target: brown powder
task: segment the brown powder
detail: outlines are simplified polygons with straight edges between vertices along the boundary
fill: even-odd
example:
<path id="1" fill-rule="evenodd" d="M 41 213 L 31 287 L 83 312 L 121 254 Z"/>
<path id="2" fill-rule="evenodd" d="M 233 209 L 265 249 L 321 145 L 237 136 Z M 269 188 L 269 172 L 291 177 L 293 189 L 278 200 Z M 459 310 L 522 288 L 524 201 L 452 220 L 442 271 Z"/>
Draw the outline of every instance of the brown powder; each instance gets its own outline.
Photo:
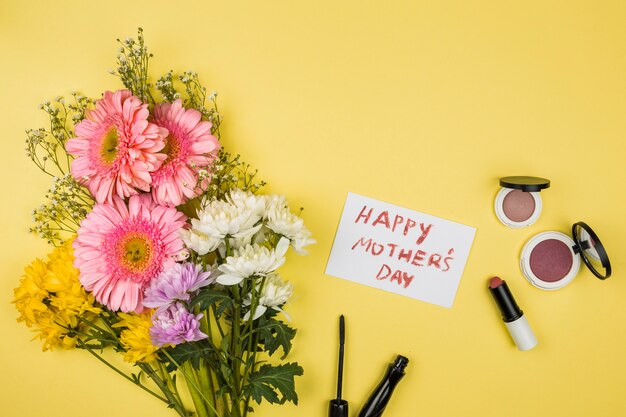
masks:
<path id="1" fill-rule="evenodd" d="M 519 190 L 513 190 L 506 195 L 503 201 L 503 211 L 507 218 L 515 222 L 522 222 L 528 220 L 532 215 L 535 209 L 535 202 L 533 197 L 530 193 Z"/>

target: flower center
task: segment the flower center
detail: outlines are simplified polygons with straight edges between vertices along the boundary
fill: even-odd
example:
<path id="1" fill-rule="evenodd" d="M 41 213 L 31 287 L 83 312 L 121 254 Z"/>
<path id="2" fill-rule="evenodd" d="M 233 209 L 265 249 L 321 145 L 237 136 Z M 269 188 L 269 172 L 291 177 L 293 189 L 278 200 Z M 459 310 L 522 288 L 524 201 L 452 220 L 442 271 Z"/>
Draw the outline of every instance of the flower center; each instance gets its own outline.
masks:
<path id="1" fill-rule="evenodd" d="M 163 164 L 165 164 L 176 158 L 179 154 L 181 149 L 180 143 L 176 137 L 170 133 L 165 140 L 165 145 L 161 152 L 166 154 L 167 157 Z"/>
<path id="2" fill-rule="evenodd" d="M 112 125 L 107 132 L 106 132 L 102 141 L 101 150 L 100 154 L 103 160 L 108 163 L 112 163 L 115 159 L 118 153 L 117 147 L 119 142 L 118 133 L 117 129 Z"/>
<path id="3" fill-rule="evenodd" d="M 131 234 L 123 241 L 121 246 L 122 252 L 121 254 L 123 262 L 127 268 L 133 271 L 141 271 L 148 265 L 151 257 L 152 249 L 151 243 L 145 236 Z"/>

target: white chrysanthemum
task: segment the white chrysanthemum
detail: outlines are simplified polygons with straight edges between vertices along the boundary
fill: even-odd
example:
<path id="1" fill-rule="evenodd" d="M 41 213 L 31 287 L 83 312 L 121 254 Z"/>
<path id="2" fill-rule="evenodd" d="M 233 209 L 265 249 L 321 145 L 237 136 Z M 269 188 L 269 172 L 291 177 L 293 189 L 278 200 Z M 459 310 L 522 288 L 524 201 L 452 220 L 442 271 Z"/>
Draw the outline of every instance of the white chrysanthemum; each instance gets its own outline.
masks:
<path id="1" fill-rule="evenodd" d="M 253 316 L 253 320 L 255 320 L 262 316 L 267 310 L 269 308 L 285 313 L 281 308 L 282 305 L 286 303 L 293 294 L 293 285 L 289 282 L 284 281 L 276 274 L 268 274 L 262 293 L 259 298 L 259 304 L 255 309 Z M 251 306 L 251 299 L 249 298 L 244 301 L 244 306 Z M 243 320 L 249 320 L 251 313 L 250 311 L 245 314 Z"/>
<path id="2" fill-rule="evenodd" d="M 181 237 L 187 246 L 202 255 L 217 249 L 226 237 L 231 238 L 235 248 L 240 247 L 250 242 L 252 235 L 259 231 L 262 225 L 260 221 L 263 217 L 265 206 L 265 199 L 248 192 L 241 191 L 237 189 L 230 192 L 226 197 L 226 201 L 218 200 L 203 201 L 203 207 L 197 211 L 198 219 L 191 219 L 191 229 L 181 232 Z"/>
<path id="3" fill-rule="evenodd" d="M 278 269 L 285 261 L 285 254 L 289 246 L 289 240 L 282 237 L 274 251 L 258 245 L 247 245 L 237 250 L 235 250 L 233 256 L 227 257 L 226 262 L 217 268 L 223 273 L 217 278 L 217 282 L 223 285 L 234 285 L 238 284 L 246 278 L 252 276 L 262 277 Z"/>
<path id="4" fill-rule="evenodd" d="M 192 228 L 188 230 L 186 229 L 182 229 L 178 232 L 181 238 L 187 247 L 187 248 L 191 249 L 200 255 L 204 255 L 214 250 L 218 247 L 222 240 L 212 238 Z"/>
<path id="5" fill-rule="evenodd" d="M 262 218 L 255 211 L 244 206 L 240 206 L 234 205 L 226 201 L 214 200 L 205 204 L 204 208 L 198 211 L 198 219 L 192 219 L 192 228 L 214 239 L 222 239 L 227 236 L 232 237 L 241 237 L 253 234 L 261 227 L 255 224 Z"/>
<path id="6" fill-rule="evenodd" d="M 245 236 L 236 238 L 232 238 L 229 240 L 230 246 L 233 250 L 236 249 L 240 249 L 244 247 L 253 243 L 252 240 L 253 235 L 249 235 Z M 254 234 L 255 239 L 255 243 L 257 242 L 261 242 L 264 240 L 257 240 L 257 236 L 258 237 L 260 232 L 255 235 Z M 222 253 L 223 256 L 226 253 Z"/>
<path id="7" fill-rule="evenodd" d="M 273 196 L 267 196 L 266 201 L 265 214 L 266 226 L 272 231 L 289 239 L 296 252 L 302 255 L 308 254 L 304 247 L 316 242 L 311 237 L 311 233 L 306 227 L 303 220 L 298 216 L 291 212 L 285 199 L 283 196 L 271 195 Z"/>
<path id="8" fill-rule="evenodd" d="M 260 298 L 260 304 L 269 307 L 278 307 L 286 303 L 293 294 L 293 285 L 289 282 L 283 281 L 278 274 L 270 274 L 267 279 Z"/>
<path id="9" fill-rule="evenodd" d="M 301 229 L 293 236 L 291 238 L 291 242 L 293 247 L 295 251 L 301 255 L 305 255 L 309 252 L 304 248 L 309 245 L 316 243 L 315 239 L 311 238 L 311 232 L 303 225 Z"/>
<path id="10" fill-rule="evenodd" d="M 273 195 L 265 195 L 265 214 L 275 210 L 280 210 L 284 208 L 288 208 L 288 203 L 286 200 L 285 196 L 281 195 L 271 194 Z"/>
<path id="11" fill-rule="evenodd" d="M 235 189 L 230 191 L 226 198 L 228 202 L 237 207 L 251 211 L 260 218 L 262 218 L 266 207 L 266 196 L 258 196 L 252 193 L 238 189 Z"/>

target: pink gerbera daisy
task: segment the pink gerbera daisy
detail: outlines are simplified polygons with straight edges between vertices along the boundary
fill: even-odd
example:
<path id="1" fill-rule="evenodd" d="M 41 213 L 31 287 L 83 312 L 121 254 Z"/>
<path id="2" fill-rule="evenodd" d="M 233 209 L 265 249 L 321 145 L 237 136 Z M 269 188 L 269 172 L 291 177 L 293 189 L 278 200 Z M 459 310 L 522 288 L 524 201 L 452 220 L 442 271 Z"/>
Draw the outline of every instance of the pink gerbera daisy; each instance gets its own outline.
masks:
<path id="1" fill-rule="evenodd" d="M 149 114 L 148 105 L 144 104 L 127 90 L 119 90 L 115 92 L 105 92 L 103 98 L 97 101 L 95 109 L 88 112 L 85 119 L 75 126 L 76 137 L 69 139 L 66 144 L 66 151 L 76 157 L 71 166 L 71 173 L 80 182 L 87 185 L 88 189 L 98 202 L 111 202 L 114 195 L 124 198 L 138 193 L 138 190 L 149 191 L 152 173 L 161 165 L 166 155 L 158 152 L 165 146 L 164 140 L 167 135 L 167 130 L 148 121 Z"/>
<path id="2" fill-rule="evenodd" d="M 169 131 L 163 151 L 167 156 L 161 167 L 152 174 L 152 196 L 160 204 L 170 206 L 177 206 L 200 194 L 206 182 L 198 184 L 199 170 L 209 166 L 215 157 L 216 153 L 220 146 L 216 137 L 211 134 L 212 123 L 205 121 L 201 121 L 201 113 L 194 109 L 185 109 L 182 105 L 181 100 L 177 100 L 173 103 L 164 103 L 156 106 L 154 110 L 154 122 Z"/>
<path id="3" fill-rule="evenodd" d="M 95 204 L 93 209 L 82 222 L 77 237 L 73 243 L 75 260 L 73 265 L 80 270 L 79 280 L 86 289 L 93 292 L 96 299 L 113 311 L 121 310 L 125 312 L 141 312 L 144 289 L 163 271 L 171 267 L 180 257 L 184 246 L 177 232 L 185 225 L 186 217 L 174 208 L 157 205 L 147 193 L 129 198 L 128 206 L 118 197 L 113 197 L 112 203 Z"/>

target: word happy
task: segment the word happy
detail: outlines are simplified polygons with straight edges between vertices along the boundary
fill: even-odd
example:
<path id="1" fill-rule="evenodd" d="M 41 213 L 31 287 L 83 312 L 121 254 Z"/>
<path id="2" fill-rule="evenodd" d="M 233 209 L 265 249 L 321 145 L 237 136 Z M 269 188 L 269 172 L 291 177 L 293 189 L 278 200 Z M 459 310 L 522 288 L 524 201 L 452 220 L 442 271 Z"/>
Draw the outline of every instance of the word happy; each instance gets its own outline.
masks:
<path id="1" fill-rule="evenodd" d="M 442 253 L 430 252 L 417 248 L 402 247 L 398 244 L 378 242 L 370 238 L 360 237 L 350 249 L 354 250 L 362 250 L 372 256 L 385 259 L 374 278 L 378 280 L 387 280 L 395 283 L 407 289 L 415 277 L 415 275 L 400 269 L 391 268 L 386 262 L 396 261 L 406 262 L 408 267 L 422 267 L 433 268 L 445 273 L 450 270 L 450 266 L 453 259 L 454 247 Z M 388 211 L 382 211 L 375 216 L 374 209 L 364 205 L 353 223 L 371 226 L 373 228 L 384 228 L 400 237 L 405 237 L 413 234 L 415 241 L 415 245 L 422 245 L 433 229 L 433 224 L 419 222 L 413 219 L 396 214 L 391 217 Z"/>

